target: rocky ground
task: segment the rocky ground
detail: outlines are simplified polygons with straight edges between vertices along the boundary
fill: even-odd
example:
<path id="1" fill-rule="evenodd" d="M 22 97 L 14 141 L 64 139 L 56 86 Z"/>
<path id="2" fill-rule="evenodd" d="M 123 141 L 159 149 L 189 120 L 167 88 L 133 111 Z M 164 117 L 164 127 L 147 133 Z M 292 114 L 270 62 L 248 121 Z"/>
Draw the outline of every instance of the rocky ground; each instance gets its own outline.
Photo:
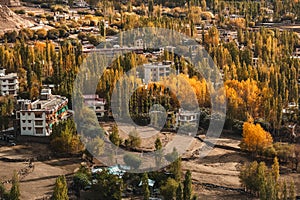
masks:
<path id="1" fill-rule="evenodd" d="M 1 6 L 0 4 L 0 33 L 9 30 L 16 30 L 21 28 L 25 28 L 34 26 L 34 23 L 21 17 L 16 14 L 10 9 L 6 6 Z"/>

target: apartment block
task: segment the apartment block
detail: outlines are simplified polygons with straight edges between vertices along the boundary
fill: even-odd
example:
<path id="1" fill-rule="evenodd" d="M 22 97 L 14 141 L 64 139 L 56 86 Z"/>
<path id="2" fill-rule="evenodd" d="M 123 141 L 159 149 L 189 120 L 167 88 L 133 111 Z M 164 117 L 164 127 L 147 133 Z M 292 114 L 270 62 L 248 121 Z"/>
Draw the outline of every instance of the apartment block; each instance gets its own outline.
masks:
<path id="1" fill-rule="evenodd" d="M 6 74 L 5 71 L 7 71 L 3 68 L 0 68 L 0 94 L 1 96 L 12 95 L 16 96 L 18 92 L 19 86 L 18 78 L 17 73 L 12 73 Z"/>
<path id="2" fill-rule="evenodd" d="M 150 82 L 157 82 L 161 80 L 161 79 L 170 75 L 170 69 L 172 62 L 170 61 L 164 61 L 161 63 L 154 63 L 144 64 L 144 83 L 147 84 Z"/>
<path id="3" fill-rule="evenodd" d="M 16 118 L 19 125 L 20 136 L 50 136 L 52 132 L 52 128 L 54 124 L 69 117 L 68 112 L 68 99 L 59 95 L 51 95 L 51 89 L 42 89 L 40 99 L 33 102 L 30 100 L 23 100 L 25 99 L 18 100 L 18 110 L 16 113 Z"/>

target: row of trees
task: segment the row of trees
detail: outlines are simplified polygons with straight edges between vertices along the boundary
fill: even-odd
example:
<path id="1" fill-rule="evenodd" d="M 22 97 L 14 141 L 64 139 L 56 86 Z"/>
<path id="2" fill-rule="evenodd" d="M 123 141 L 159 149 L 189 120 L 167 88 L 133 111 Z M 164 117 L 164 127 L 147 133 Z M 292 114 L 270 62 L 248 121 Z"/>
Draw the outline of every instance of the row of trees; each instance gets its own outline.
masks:
<path id="1" fill-rule="evenodd" d="M 245 121 L 248 115 L 256 119 L 261 118 L 267 121 L 272 121 L 273 128 L 278 129 L 281 127 L 283 119 L 282 110 L 289 102 L 298 102 L 298 93 L 297 76 L 299 69 L 299 61 L 290 58 L 296 44 L 299 44 L 299 41 L 292 32 L 271 31 L 266 29 L 262 29 L 256 32 L 238 30 L 238 39 L 239 43 L 245 43 L 245 48 L 241 49 L 233 42 L 217 45 L 220 43 L 218 30 L 214 27 L 209 30 L 209 34 L 204 36 L 204 42 L 210 54 L 219 67 L 223 69 L 225 79 L 229 89 L 228 102 L 230 103 L 228 107 L 229 118 Z M 18 71 L 21 82 L 20 96 L 32 98 L 37 98 L 42 83 L 54 83 L 58 89 L 55 91 L 68 97 L 72 92 L 74 79 L 76 74 L 83 59 L 81 49 L 81 45 L 77 42 L 64 42 L 55 50 L 54 45 L 49 42 L 43 43 L 36 43 L 33 47 L 28 45 L 22 41 L 16 43 L 13 48 L 6 45 L 1 46 L 0 51 L 0 63 L 10 71 Z M 97 93 L 105 97 L 109 100 L 117 79 L 123 76 L 124 72 L 134 68 L 139 65 L 145 62 L 145 58 L 133 54 L 129 54 L 116 60 L 112 69 L 105 72 L 98 86 Z M 171 102 L 168 96 L 173 97 L 167 89 L 160 86 L 158 87 L 154 86 L 147 90 L 139 88 L 141 95 L 133 94 L 129 109 L 133 113 L 142 113 L 146 112 L 153 100 L 158 101 L 169 108 L 176 108 L 176 102 Z M 193 78 L 188 80 L 199 92 L 197 95 L 200 105 L 205 107 L 209 106 L 209 95 L 204 81 Z M 192 71 L 193 67 L 183 62 L 175 56 L 166 54 L 165 57 L 172 59 L 175 63 L 175 68 L 191 77 L 196 74 Z M 122 79 L 130 83 L 126 87 L 132 86 L 133 81 L 132 77 L 126 77 Z M 252 57 L 258 57 L 259 61 L 256 67 L 252 66 Z M 260 101 L 254 105 L 246 105 L 252 100 L 259 97 Z M 162 97 L 156 98 L 154 94 L 158 93 L 162 90 L 166 94 Z M 251 90 L 251 97 L 246 94 L 239 93 L 245 90 Z M 98 66 L 102 61 L 98 60 L 95 66 Z M 297 114 L 291 119 L 297 121 Z M 151 95 L 147 99 L 145 95 Z M 179 95 L 183 97 L 190 95 Z M 238 109 L 244 108 L 242 112 Z M 176 29 L 181 29 L 179 25 Z M 124 81 L 121 86 L 125 84 Z"/>
<path id="2" fill-rule="evenodd" d="M 271 158 L 276 157 L 283 163 L 290 163 L 293 169 L 298 170 L 298 166 L 300 161 L 300 149 L 298 144 L 293 144 L 278 142 L 273 143 L 273 139 L 270 133 L 266 131 L 262 128 L 260 124 L 256 124 L 249 122 L 245 122 L 243 125 L 243 138 L 240 145 L 241 149 L 250 153 L 253 157 L 262 156 L 267 159 Z"/>
<path id="3" fill-rule="evenodd" d="M 258 163 L 255 161 L 245 166 L 241 169 L 240 178 L 242 184 L 246 190 L 263 200 L 274 199 L 289 199 L 294 200 L 296 199 L 295 186 L 293 181 L 290 181 L 289 185 L 286 184 L 288 182 L 280 180 L 279 167 L 280 169 L 279 162 L 275 156 L 274 162 L 271 168 L 269 169 L 264 162 Z"/>
<path id="4" fill-rule="evenodd" d="M 197 199 L 197 196 L 193 195 L 192 185 L 192 181 L 191 172 L 188 170 L 185 175 L 185 177 L 182 183 L 180 181 L 176 181 L 176 180 L 172 178 L 168 178 L 165 183 L 165 184 L 161 186 L 161 193 L 166 200 L 174 200 L 172 199 L 176 198 L 176 200 L 193 200 Z"/>
<path id="5" fill-rule="evenodd" d="M 64 28 L 55 28 L 47 31 L 46 29 L 39 29 L 35 31 L 32 30 L 28 28 L 24 28 L 26 29 L 21 29 L 19 32 L 15 31 L 11 31 L 5 32 L 5 34 L 0 36 L 1 41 L 2 40 L 6 40 L 8 42 L 13 43 L 17 41 L 18 40 L 30 41 L 31 40 L 44 40 L 48 39 L 51 40 L 61 38 L 67 38 L 65 37 L 69 36 L 68 29 Z"/>
<path id="6" fill-rule="evenodd" d="M 73 89 L 73 84 L 75 77 L 83 58 L 81 43 L 67 40 L 63 42 L 56 48 L 54 44 L 48 41 L 44 43 L 42 42 L 37 42 L 33 45 L 29 45 L 22 41 L 17 41 L 11 48 L 6 44 L 0 46 L 0 67 L 6 68 L 8 72 L 18 72 L 20 84 L 19 97 L 26 98 L 35 99 L 38 97 L 42 84 L 52 83 L 56 85 L 55 92 L 68 97 L 70 99 Z"/>

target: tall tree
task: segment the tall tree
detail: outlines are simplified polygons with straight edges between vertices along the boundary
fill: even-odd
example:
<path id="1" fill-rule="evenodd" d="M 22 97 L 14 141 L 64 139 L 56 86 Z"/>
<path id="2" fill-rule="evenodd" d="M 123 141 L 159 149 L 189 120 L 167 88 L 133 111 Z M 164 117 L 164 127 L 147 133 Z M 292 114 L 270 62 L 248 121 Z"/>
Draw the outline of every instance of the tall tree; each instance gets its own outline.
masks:
<path id="1" fill-rule="evenodd" d="M 272 173 L 276 182 L 279 180 L 280 172 L 280 168 L 279 164 L 278 159 L 276 156 L 273 161 L 272 169 Z"/>
<path id="2" fill-rule="evenodd" d="M 56 179 L 53 195 L 52 198 L 54 200 L 69 200 L 68 193 L 68 189 L 66 179 L 64 175 L 60 176 Z"/>
<path id="3" fill-rule="evenodd" d="M 148 181 L 149 177 L 148 179 L 148 174 L 146 173 L 144 173 L 142 179 L 142 183 L 143 199 L 145 200 L 149 200 L 150 194 L 149 186 Z"/>
<path id="4" fill-rule="evenodd" d="M 192 196 L 192 183 L 191 174 L 190 170 L 188 170 L 185 175 L 185 178 L 183 184 L 184 185 L 183 192 L 183 199 L 186 200 L 190 200 Z"/>
<path id="5" fill-rule="evenodd" d="M 247 122 L 245 122 L 243 126 L 243 139 L 241 144 L 241 148 L 247 150 L 256 154 L 259 153 L 263 152 L 263 150 L 271 145 L 273 140 L 271 134 L 267 132 L 258 124 L 255 124 L 257 125 Z"/>
<path id="6" fill-rule="evenodd" d="M 178 186 L 176 192 L 176 200 L 183 200 L 183 193 L 181 184 L 178 184 Z"/>
<path id="7" fill-rule="evenodd" d="M 15 170 L 12 180 L 12 187 L 10 191 L 9 198 L 11 200 L 19 200 L 20 198 L 19 180 L 18 175 Z"/>

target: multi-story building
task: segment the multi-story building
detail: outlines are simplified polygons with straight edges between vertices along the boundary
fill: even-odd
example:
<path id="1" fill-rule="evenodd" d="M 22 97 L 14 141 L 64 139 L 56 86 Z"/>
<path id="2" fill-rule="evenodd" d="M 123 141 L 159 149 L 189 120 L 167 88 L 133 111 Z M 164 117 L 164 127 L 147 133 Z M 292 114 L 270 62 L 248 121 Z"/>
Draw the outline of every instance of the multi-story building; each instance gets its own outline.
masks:
<path id="1" fill-rule="evenodd" d="M 193 125 L 197 125 L 199 122 L 200 113 L 195 111 L 189 111 L 181 109 L 179 109 L 179 111 L 176 115 L 176 122 L 177 126 L 183 126 L 189 124 Z"/>
<path id="2" fill-rule="evenodd" d="M 253 58 L 252 59 L 252 66 L 256 68 L 258 67 L 259 63 L 259 58 L 255 57 Z"/>
<path id="3" fill-rule="evenodd" d="M 0 95 L 4 96 L 8 95 L 12 95 L 16 96 L 19 88 L 19 85 L 17 73 L 16 73 L 5 74 L 6 69 L 0 68 Z"/>
<path id="4" fill-rule="evenodd" d="M 164 61 L 161 63 L 156 63 L 144 64 L 144 83 L 148 84 L 150 82 L 156 82 L 160 81 L 161 78 L 166 77 L 170 75 L 170 69 L 172 62 L 170 61 Z"/>
<path id="5" fill-rule="evenodd" d="M 95 111 L 98 121 L 99 119 L 104 117 L 105 115 L 106 109 L 105 111 L 106 100 L 102 98 L 99 98 L 99 96 L 95 94 L 91 94 L 93 95 L 83 95 L 84 100 L 84 104 L 88 106 L 90 108 Z"/>
<path id="6" fill-rule="evenodd" d="M 67 118 L 68 110 L 68 98 L 57 95 L 52 95 L 50 89 L 42 89 L 40 99 L 33 102 L 29 100 L 18 100 L 18 110 L 16 113 L 16 117 L 18 124 L 19 131 L 21 136 L 49 136 L 52 132 L 52 126 L 56 123 Z"/>

